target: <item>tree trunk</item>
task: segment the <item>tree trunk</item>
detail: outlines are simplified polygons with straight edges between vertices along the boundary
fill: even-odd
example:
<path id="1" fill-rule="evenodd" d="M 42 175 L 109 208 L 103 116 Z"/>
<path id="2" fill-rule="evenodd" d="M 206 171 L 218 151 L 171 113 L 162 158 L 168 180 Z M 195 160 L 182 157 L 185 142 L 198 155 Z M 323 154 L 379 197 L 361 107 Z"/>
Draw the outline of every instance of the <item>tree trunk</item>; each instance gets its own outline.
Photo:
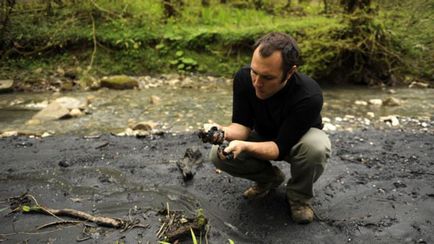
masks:
<path id="1" fill-rule="evenodd" d="M 256 11 L 257 10 L 263 9 L 264 5 L 264 4 L 263 0 L 254 0 L 253 3 L 255 7 Z"/>
<path id="2" fill-rule="evenodd" d="M 203 7 L 208 7 L 210 4 L 209 0 L 201 0 L 201 3 Z"/>
<path id="3" fill-rule="evenodd" d="M 341 4 L 344 8 L 347 13 L 352 13 L 357 9 L 364 9 L 369 8 L 371 4 L 371 0 L 341 0 Z"/>
<path id="4" fill-rule="evenodd" d="M 163 0 L 164 17 L 168 18 L 172 17 L 176 15 L 176 10 L 174 4 L 175 3 L 171 0 Z"/>
<path id="5" fill-rule="evenodd" d="M 289 9 L 291 6 L 291 1 L 293 0 L 287 0 L 287 1 L 283 8 L 285 9 Z"/>
<path id="6" fill-rule="evenodd" d="M 47 6 L 47 16 L 51 16 L 52 14 L 52 7 L 51 0 L 46 0 Z"/>
<path id="7" fill-rule="evenodd" d="M 324 13 L 327 13 L 325 14 L 329 13 L 329 7 L 328 0 L 323 0 L 324 6 Z"/>

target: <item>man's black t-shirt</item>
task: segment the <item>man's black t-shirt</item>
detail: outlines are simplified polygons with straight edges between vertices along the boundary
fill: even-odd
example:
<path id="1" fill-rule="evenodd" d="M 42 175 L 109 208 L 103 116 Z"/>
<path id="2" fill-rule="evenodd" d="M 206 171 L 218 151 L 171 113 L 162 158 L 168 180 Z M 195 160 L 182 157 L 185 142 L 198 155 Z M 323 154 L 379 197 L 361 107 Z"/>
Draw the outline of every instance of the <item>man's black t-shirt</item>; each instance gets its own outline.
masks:
<path id="1" fill-rule="evenodd" d="M 277 145 L 279 149 L 279 155 L 277 160 L 281 160 L 288 154 L 291 149 L 311 127 L 322 129 L 322 121 L 320 113 L 323 105 L 323 99 L 321 90 L 319 86 L 314 80 L 303 74 L 298 72 L 294 73 L 283 88 L 271 97 L 265 100 L 257 99 L 252 82 L 249 67 L 244 67 L 236 73 L 233 85 L 233 109 L 232 122 L 241 124 L 254 130 L 267 141 L 274 141 Z"/>

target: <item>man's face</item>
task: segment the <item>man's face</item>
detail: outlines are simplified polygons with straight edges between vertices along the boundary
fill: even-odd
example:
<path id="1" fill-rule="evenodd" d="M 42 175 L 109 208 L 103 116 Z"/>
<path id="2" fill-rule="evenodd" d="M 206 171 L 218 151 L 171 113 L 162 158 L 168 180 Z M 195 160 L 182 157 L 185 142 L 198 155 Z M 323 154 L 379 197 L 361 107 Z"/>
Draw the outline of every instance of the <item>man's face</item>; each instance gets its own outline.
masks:
<path id="1" fill-rule="evenodd" d="M 251 76 L 253 85 L 255 89 L 256 96 L 260 99 L 264 100 L 272 96 L 280 90 L 286 85 L 287 79 L 282 81 L 283 77 L 282 64 L 282 57 L 280 51 L 276 51 L 268 57 L 262 57 L 259 51 L 259 47 L 254 51 L 251 63 Z"/>

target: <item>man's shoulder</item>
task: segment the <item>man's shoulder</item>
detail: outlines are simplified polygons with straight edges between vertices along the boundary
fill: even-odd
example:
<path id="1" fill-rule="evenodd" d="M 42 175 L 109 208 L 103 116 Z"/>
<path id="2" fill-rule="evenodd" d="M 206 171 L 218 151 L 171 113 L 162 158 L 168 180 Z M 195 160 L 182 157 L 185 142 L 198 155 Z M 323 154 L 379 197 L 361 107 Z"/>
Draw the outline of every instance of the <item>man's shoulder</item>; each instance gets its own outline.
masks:
<path id="1" fill-rule="evenodd" d="M 249 65 L 245 65 L 236 72 L 234 78 L 239 79 L 249 79 L 250 77 L 250 67 Z"/>
<path id="2" fill-rule="evenodd" d="M 309 93 L 313 94 L 317 93 L 321 93 L 321 88 L 317 82 L 312 78 L 305 74 L 300 72 L 297 72 L 295 75 L 296 82 L 298 86 Z"/>

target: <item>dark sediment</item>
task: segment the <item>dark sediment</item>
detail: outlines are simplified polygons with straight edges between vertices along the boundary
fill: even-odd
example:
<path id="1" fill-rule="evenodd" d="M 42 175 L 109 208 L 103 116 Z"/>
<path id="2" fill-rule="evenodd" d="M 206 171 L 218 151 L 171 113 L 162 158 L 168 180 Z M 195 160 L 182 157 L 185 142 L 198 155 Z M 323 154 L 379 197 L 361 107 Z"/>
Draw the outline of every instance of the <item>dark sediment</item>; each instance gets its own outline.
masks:
<path id="1" fill-rule="evenodd" d="M 104 136 L 89 139 L 73 136 L 57 136 L 40 139 L 24 137 L 0 138 L 0 195 L 2 200 L 28 192 L 38 199 L 40 204 L 55 208 L 72 208 L 93 214 L 121 218 L 137 218 L 144 224 L 149 224 L 149 229 L 137 228 L 125 232 L 101 226 L 86 232 L 81 225 L 51 227 L 34 235 L 36 227 L 55 221 L 53 217 L 42 215 L 20 215 L 8 216 L 7 202 L 0 203 L 0 240 L 15 243 L 19 241 L 73 243 L 85 234 L 90 238 L 87 242 L 114 243 L 117 239 L 129 243 L 157 243 L 156 234 L 160 225 L 158 211 L 168 203 L 171 209 L 184 211 L 186 215 L 194 215 L 197 208 L 203 208 L 210 225 L 209 243 L 227 243 L 229 238 L 238 243 L 431 243 L 434 239 L 434 144 L 434 135 L 430 132 L 368 129 L 352 132 L 336 132 L 331 135 L 333 146 L 333 155 L 324 174 L 316 184 L 314 206 L 318 219 L 310 225 L 300 226 L 291 221 L 283 186 L 263 199 L 247 201 L 242 198 L 241 192 L 251 184 L 246 180 L 234 178 L 224 173 L 217 174 L 214 167 L 206 158 L 210 146 L 204 144 L 193 134 L 150 136 L 145 138 Z M 194 167 L 195 174 L 192 180 L 185 183 L 176 163 L 184 154 L 187 148 L 198 147 L 205 159 L 203 164 Z M 286 175 L 290 175 L 289 165 L 284 162 L 276 162 Z"/>

